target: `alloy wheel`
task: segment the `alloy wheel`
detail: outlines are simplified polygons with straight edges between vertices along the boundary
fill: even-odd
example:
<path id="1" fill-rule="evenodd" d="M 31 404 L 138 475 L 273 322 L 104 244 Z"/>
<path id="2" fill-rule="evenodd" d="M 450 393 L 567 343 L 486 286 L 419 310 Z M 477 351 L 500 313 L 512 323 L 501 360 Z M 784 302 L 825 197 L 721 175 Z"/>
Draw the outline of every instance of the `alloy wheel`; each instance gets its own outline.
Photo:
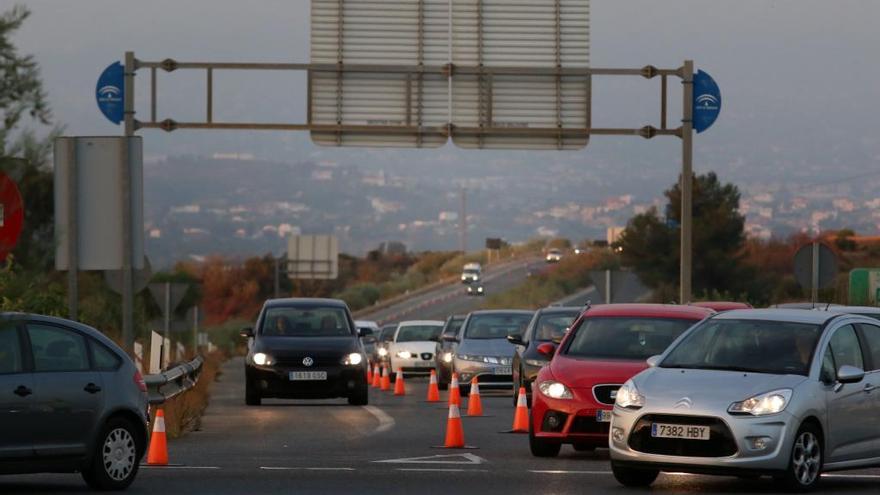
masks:
<path id="1" fill-rule="evenodd" d="M 798 482 L 802 485 L 807 486 L 813 483 L 819 475 L 819 471 L 821 466 L 821 450 L 819 442 L 816 436 L 811 431 L 803 431 L 798 438 L 793 449 L 792 460 L 794 474 Z"/>
<path id="2" fill-rule="evenodd" d="M 130 432 L 123 428 L 116 428 L 109 433 L 105 440 L 102 451 L 103 464 L 105 471 L 109 477 L 115 481 L 123 481 L 129 476 L 135 467 L 136 457 L 136 444 Z"/>

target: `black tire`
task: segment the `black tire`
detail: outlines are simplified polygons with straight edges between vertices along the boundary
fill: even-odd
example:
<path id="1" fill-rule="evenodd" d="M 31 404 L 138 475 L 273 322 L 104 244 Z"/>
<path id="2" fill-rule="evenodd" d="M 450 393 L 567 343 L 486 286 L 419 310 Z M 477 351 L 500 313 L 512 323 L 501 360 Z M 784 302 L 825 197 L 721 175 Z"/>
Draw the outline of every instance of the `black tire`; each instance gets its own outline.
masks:
<path id="1" fill-rule="evenodd" d="M 795 437 L 795 441 L 790 455 L 788 467 L 785 473 L 774 478 L 777 484 L 787 492 L 807 492 L 815 489 L 819 485 L 824 459 L 824 448 L 822 435 L 818 427 L 811 423 L 806 423 L 801 425 Z M 796 467 L 795 462 L 799 457 L 800 465 Z"/>
<path id="2" fill-rule="evenodd" d="M 84 468 L 81 473 L 85 482 L 94 490 L 107 491 L 124 490 L 133 482 L 137 474 L 141 458 L 145 450 L 146 439 L 142 438 L 143 432 L 129 420 L 121 417 L 113 417 L 105 424 L 96 440 L 90 465 Z"/>
<path id="3" fill-rule="evenodd" d="M 522 372 L 521 368 L 519 374 L 513 385 L 513 393 L 512 402 L 514 409 L 517 406 L 519 389 L 522 383 Z"/>
<path id="4" fill-rule="evenodd" d="M 358 406 L 364 406 L 368 405 L 368 390 L 367 386 L 362 386 L 355 392 L 347 398 L 349 405 Z"/>
<path id="5" fill-rule="evenodd" d="M 436 373 L 438 384 L 438 389 L 442 391 L 448 390 L 449 384 L 449 382 L 444 378 L 443 374 L 440 370 L 439 368 L 436 369 Z"/>
<path id="6" fill-rule="evenodd" d="M 572 446 L 575 451 L 580 452 L 591 452 L 595 451 L 597 447 L 595 445 L 583 443 L 576 443 L 572 445 Z"/>
<path id="7" fill-rule="evenodd" d="M 467 385 L 460 385 L 459 387 L 460 395 L 463 399 L 464 398 L 468 397 L 470 393 L 470 386 L 469 384 Z"/>
<path id="8" fill-rule="evenodd" d="M 532 456 L 544 458 L 557 457 L 561 449 L 561 443 L 548 441 L 537 438 L 534 434 L 532 418 L 529 414 L 529 445 Z"/>
<path id="9" fill-rule="evenodd" d="M 246 379 L 245 390 L 245 402 L 247 406 L 260 406 L 262 397 L 257 387 L 253 384 L 251 380 Z"/>
<path id="10" fill-rule="evenodd" d="M 655 481 L 659 474 L 659 470 L 655 469 L 639 469 L 619 466 L 612 461 L 612 471 L 615 478 L 621 485 L 632 488 L 641 487 L 648 487 Z"/>

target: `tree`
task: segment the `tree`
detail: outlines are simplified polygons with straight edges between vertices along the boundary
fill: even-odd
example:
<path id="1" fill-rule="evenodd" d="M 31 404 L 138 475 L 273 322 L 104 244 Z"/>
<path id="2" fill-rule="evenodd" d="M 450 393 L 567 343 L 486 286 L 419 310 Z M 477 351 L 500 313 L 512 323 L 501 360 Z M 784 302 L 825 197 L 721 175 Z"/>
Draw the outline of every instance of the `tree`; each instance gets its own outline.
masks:
<path id="1" fill-rule="evenodd" d="M 708 294 L 714 292 L 736 296 L 750 291 L 750 278 L 746 274 L 747 269 L 742 262 L 745 238 L 744 231 L 744 216 L 738 212 L 740 196 L 737 186 L 730 184 L 722 184 L 714 172 L 696 176 L 693 183 L 693 286 L 696 294 Z M 655 208 L 630 220 L 619 242 L 623 263 L 634 268 L 646 284 L 653 287 L 674 284 L 678 282 L 680 251 L 680 203 L 681 193 L 679 185 L 675 184 L 664 193 L 668 201 L 666 208 L 666 221 L 661 220 Z"/>

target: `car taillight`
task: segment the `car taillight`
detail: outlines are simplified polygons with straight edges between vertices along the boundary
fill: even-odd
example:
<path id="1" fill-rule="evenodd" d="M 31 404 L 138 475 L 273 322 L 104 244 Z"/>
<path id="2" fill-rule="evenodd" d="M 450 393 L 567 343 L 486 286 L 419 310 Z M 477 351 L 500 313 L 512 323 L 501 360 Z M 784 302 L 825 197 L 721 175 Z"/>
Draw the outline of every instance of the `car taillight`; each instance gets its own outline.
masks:
<path id="1" fill-rule="evenodd" d="M 140 372 L 136 370 L 133 379 L 134 383 L 137 385 L 141 392 L 147 393 L 147 389 L 144 378 Z"/>

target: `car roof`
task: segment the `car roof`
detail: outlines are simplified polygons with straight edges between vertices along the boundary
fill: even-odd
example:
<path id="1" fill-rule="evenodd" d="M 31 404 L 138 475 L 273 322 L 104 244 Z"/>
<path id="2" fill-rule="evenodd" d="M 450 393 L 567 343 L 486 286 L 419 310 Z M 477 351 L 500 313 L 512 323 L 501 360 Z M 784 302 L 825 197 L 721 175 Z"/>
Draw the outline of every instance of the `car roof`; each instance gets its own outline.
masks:
<path id="1" fill-rule="evenodd" d="M 693 306 L 664 304 L 634 303 L 626 303 L 624 304 L 608 304 L 593 306 L 587 309 L 584 315 L 590 317 L 648 317 L 677 318 L 699 320 L 716 313 L 712 309 Z"/>
<path id="2" fill-rule="evenodd" d="M 322 298 L 281 298 L 277 299 L 270 299 L 265 302 L 264 307 L 284 307 L 307 306 L 331 306 L 335 307 L 346 308 L 347 304 L 343 301 L 338 299 Z"/>
<path id="3" fill-rule="evenodd" d="M 52 323 L 63 326 L 74 328 L 81 331 L 124 354 L 124 352 L 115 342 L 100 331 L 90 326 L 74 321 L 58 317 L 49 316 L 29 313 L 15 312 L 2 312 L 0 315 L 0 320 L 28 320 L 36 322 Z"/>
<path id="4" fill-rule="evenodd" d="M 409 320 L 407 321 L 403 321 L 399 323 L 399 327 L 410 326 L 442 326 L 446 323 L 444 321 L 434 320 Z"/>
<path id="5" fill-rule="evenodd" d="M 749 309 L 753 307 L 750 304 L 742 302 L 730 301 L 701 301 L 689 303 L 691 306 L 709 308 L 718 311 L 724 311 L 736 309 Z"/>
<path id="6" fill-rule="evenodd" d="M 830 311 L 820 311 L 809 309 L 766 308 L 764 309 L 746 309 L 734 310 L 718 314 L 712 319 L 742 319 L 776 321 L 786 321 L 800 323 L 809 323 L 821 325 L 825 324 L 834 318 L 842 316 L 841 313 Z"/>
<path id="7" fill-rule="evenodd" d="M 851 314 L 880 314 L 880 307 L 866 306 L 831 306 L 827 311 L 840 313 Z M 823 308 L 819 308 L 819 310 L 826 310 Z"/>
<path id="8" fill-rule="evenodd" d="M 514 314 L 533 315 L 535 311 L 531 310 L 511 309 L 496 309 L 494 310 L 480 310 L 472 311 L 469 316 L 483 315 L 504 314 Z"/>
<path id="9" fill-rule="evenodd" d="M 547 307 L 536 310 L 536 313 L 544 314 L 565 313 L 573 313 L 577 314 L 581 311 L 581 307 L 577 306 L 550 306 L 552 307 Z"/>

